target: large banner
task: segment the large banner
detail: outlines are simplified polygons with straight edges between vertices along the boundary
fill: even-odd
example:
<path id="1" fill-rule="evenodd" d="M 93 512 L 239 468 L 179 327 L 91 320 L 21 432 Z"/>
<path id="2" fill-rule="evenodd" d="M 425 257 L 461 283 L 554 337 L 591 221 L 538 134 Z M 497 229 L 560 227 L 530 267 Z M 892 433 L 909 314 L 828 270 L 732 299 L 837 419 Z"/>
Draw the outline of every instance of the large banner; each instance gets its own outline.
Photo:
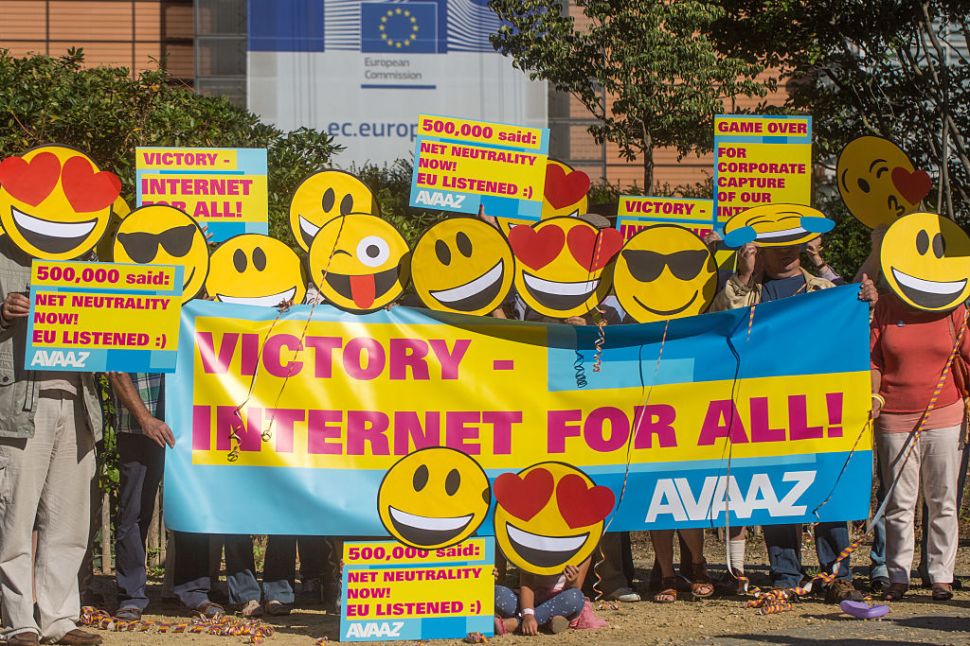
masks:
<path id="1" fill-rule="evenodd" d="M 496 52 L 488 39 L 503 24 L 483 0 L 410 0 L 378 1 L 336 0 L 248 0 L 248 108 L 284 130 L 307 126 L 335 135 L 347 149 L 336 158 L 342 165 L 391 162 L 413 153 L 419 113 L 455 114 L 470 118 L 546 128 L 548 99 L 545 82 L 530 81 L 527 74 L 513 68 L 511 60 Z"/>
<path id="2" fill-rule="evenodd" d="M 614 531 L 723 525 L 728 512 L 732 526 L 860 519 L 869 511 L 872 436 L 866 427 L 870 401 L 867 308 L 852 285 L 733 311 L 650 324 L 607 327 L 601 357 L 597 357 L 597 328 L 524 323 L 395 307 L 363 316 L 324 307 L 297 306 L 281 314 L 276 309 L 194 301 L 183 308 L 178 371 L 166 377 L 166 418 L 176 434 L 176 445 L 166 458 L 166 523 L 173 529 L 194 532 L 385 536 L 376 497 L 389 468 L 414 450 L 442 446 L 465 453 L 484 470 L 480 483 L 544 462 L 543 473 L 508 477 L 493 486 L 496 498 L 522 506 L 536 496 L 534 510 L 513 509 L 519 517 L 532 516 L 550 495 L 554 476 L 569 481 L 566 499 L 590 498 Z M 429 483 L 428 467 L 420 466 L 394 483 L 395 506 L 408 509 L 407 491 Z M 579 469 L 600 488 L 590 484 L 550 463 L 565 463 Z M 477 533 L 491 534 L 493 524 L 486 520 Z M 470 498 L 482 501 L 480 485 Z M 461 481 L 474 478 L 472 465 Z"/>

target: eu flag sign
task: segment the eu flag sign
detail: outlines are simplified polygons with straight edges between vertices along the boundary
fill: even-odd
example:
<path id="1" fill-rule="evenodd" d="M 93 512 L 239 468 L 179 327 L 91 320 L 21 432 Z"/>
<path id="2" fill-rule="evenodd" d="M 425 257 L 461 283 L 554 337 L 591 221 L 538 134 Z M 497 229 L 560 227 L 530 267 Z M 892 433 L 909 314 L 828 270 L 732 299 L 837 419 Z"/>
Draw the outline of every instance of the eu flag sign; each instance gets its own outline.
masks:
<path id="1" fill-rule="evenodd" d="M 437 52 L 437 3 L 429 2 L 387 3 L 383 2 L 366 2 L 360 4 L 361 18 L 361 51 L 365 53 L 408 54 Z"/>

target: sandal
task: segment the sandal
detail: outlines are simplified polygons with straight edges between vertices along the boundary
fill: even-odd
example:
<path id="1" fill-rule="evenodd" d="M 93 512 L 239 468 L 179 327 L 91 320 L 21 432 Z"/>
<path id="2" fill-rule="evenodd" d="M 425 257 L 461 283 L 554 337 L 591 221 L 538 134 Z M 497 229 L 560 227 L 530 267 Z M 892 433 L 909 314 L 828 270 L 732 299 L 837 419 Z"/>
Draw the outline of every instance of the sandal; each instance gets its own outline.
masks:
<path id="1" fill-rule="evenodd" d="M 691 585 L 691 593 L 695 599 L 702 599 L 711 597 L 715 591 L 715 587 L 713 582 L 706 569 L 706 561 L 704 559 L 699 563 L 692 564 L 692 569 L 693 575 Z"/>
<path id="2" fill-rule="evenodd" d="M 886 589 L 883 595 L 883 600 L 890 601 L 898 601 L 903 598 L 908 590 L 908 584 L 898 583 L 891 583 Z"/>
<path id="3" fill-rule="evenodd" d="M 675 576 L 673 577 L 666 577 L 662 579 L 661 585 L 661 589 L 653 598 L 654 601 L 658 603 L 671 603 L 676 601 L 678 597 L 677 584 L 679 578 Z"/>
<path id="4" fill-rule="evenodd" d="M 935 601 L 950 601 L 953 597 L 953 586 L 949 583 L 932 583 L 932 599 Z"/>
<path id="5" fill-rule="evenodd" d="M 205 601 L 195 608 L 193 610 L 206 618 L 214 618 L 225 614 L 226 612 L 222 606 L 216 603 L 209 601 Z"/>

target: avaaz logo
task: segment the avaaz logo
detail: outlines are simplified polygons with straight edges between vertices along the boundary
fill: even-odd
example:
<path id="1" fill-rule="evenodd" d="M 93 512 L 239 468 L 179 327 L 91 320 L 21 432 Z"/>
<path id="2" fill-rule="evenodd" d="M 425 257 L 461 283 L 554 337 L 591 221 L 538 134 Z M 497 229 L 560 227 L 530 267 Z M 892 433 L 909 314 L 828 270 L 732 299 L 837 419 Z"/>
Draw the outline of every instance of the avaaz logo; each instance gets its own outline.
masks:
<path id="1" fill-rule="evenodd" d="M 349 625 L 345 638 L 357 637 L 358 638 L 378 638 L 401 637 L 400 632 L 405 623 L 397 621 L 395 622 L 356 622 Z"/>
<path id="2" fill-rule="evenodd" d="M 85 368 L 90 352 L 78 351 L 63 351 L 57 350 L 51 351 L 41 350 L 37 350 L 34 355 L 31 361 L 31 367 L 58 368 Z"/>

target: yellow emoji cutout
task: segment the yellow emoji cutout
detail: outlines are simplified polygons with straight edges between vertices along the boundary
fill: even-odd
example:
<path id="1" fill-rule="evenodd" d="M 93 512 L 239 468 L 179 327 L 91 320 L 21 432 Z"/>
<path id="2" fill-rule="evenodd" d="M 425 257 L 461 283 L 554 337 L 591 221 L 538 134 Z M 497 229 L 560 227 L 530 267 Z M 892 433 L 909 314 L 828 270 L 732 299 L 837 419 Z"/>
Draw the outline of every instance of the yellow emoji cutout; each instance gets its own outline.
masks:
<path id="1" fill-rule="evenodd" d="M 489 481 L 483 469 L 474 459 L 457 450 L 443 447 L 433 447 L 416 451 L 399 460 L 385 475 L 378 492 L 378 511 L 382 523 L 390 535 L 404 544 L 421 549 L 438 549 L 457 544 L 471 536 L 485 519 L 491 500 Z"/>
<path id="2" fill-rule="evenodd" d="M 545 178 L 542 209 L 540 220 L 563 216 L 577 217 L 588 212 L 588 193 L 591 183 L 587 173 L 575 169 L 561 161 L 548 159 Z M 504 218 L 499 218 L 498 221 L 503 233 L 507 236 L 513 227 L 521 225 L 533 225 L 535 221 Z"/>
<path id="3" fill-rule="evenodd" d="M 120 194 L 121 182 L 112 172 L 100 171 L 89 157 L 79 151 L 61 145 L 46 145 L 30 150 L 22 156 L 9 157 L 0 162 L 0 225 L 15 246 L 30 256 L 50 260 L 68 260 L 80 257 L 92 250 L 104 234 L 110 220 L 112 205 Z"/>
<path id="4" fill-rule="evenodd" d="M 197 296 L 205 284 L 209 270 L 209 255 L 206 237 L 196 220 L 181 210 L 167 205 L 148 205 L 134 210 L 122 220 L 115 235 L 112 251 L 113 262 L 143 264 L 174 265 L 183 267 L 183 284 L 182 303 L 188 302 Z"/>
<path id="5" fill-rule="evenodd" d="M 557 217 L 527 226 L 516 226 L 509 232 L 509 241 L 515 260 L 514 286 L 527 305 L 542 315 L 558 318 L 584 315 L 598 305 L 610 290 L 610 272 L 608 266 L 622 246 L 622 236 L 617 230 L 608 228 L 599 229 L 582 219 L 569 217 Z"/>
<path id="6" fill-rule="evenodd" d="M 890 225 L 897 219 L 918 209 L 920 203 L 931 190 L 932 180 L 925 171 L 916 169 L 907 155 L 890 140 L 873 136 L 862 136 L 850 142 L 839 155 L 836 172 L 838 187 L 843 201 L 850 213 L 868 227 L 873 228 Z"/>
<path id="7" fill-rule="evenodd" d="M 883 238 L 880 257 L 881 269 L 892 291 L 906 304 L 917 309 L 936 312 L 945 312 L 953 310 L 970 297 L 970 238 L 958 224 L 948 218 L 935 214 L 919 212 L 904 216 L 890 225 Z"/>
<path id="8" fill-rule="evenodd" d="M 130 207 L 120 195 L 111 206 L 111 214 L 108 225 L 104 234 L 96 246 L 95 251 L 100 261 L 109 262 L 113 261 L 113 247 L 116 235 L 122 221 L 131 211 Z"/>
<path id="9" fill-rule="evenodd" d="M 205 283 L 208 294 L 213 300 L 234 304 L 273 307 L 285 303 L 302 303 L 306 294 L 306 279 L 303 264 L 296 252 L 280 240 L 261 234 L 243 234 L 232 237 L 220 244 L 211 254 L 209 275 Z"/>
<path id="10" fill-rule="evenodd" d="M 309 255 L 311 278 L 327 301 L 342 309 L 360 313 L 377 310 L 389 304 L 401 295 L 407 283 L 409 252 L 408 244 L 394 226 L 378 217 L 367 214 L 352 214 L 331 220 L 323 226 L 314 238 Z"/>
<path id="11" fill-rule="evenodd" d="M 410 266 L 411 279 L 417 294 L 426 307 L 434 310 L 475 315 L 487 315 L 501 305 L 511 288 L 514 270 L 512 252 L 505 239 L 494 227 L 479 219 L 464 217 L 456 217 L 441 221 L 432 226 L 419 238 L 413 250 Z"/>
<path id="12" fill-rule="evenodd" d="M 614 291 L 621 306 L 634 321 L 641 323 L 696 315 L 705 312 L 715 295 L 717 287 L 717 264 L 713 255 L 701 239 L 689 229 L 674 224 L 660 224 L 643 229 L 626 242 L 616 259 L 613 275 Z"/>
<path id="13" fill-rule="evenodd" d="M 528 467 L 517 474 L 505 473 L 496 478 L 493 487 L 496 504 L 493 518 L 496 541 L 508 560 L 524 571 L 541 575 L 560 574 L 567 565 L 578 566 L 594 552 L 604 531 L 604 521 L 614 509 L 615 497 L 612 489 L 596 485 L 585 473 L 567 464 L 556 462 L 544 462 Z"/>
<path id="14" fill-rule="evenodd" d="M 347 172 L 336 170 L 328 170 L 315 173 L 304 179 L 295 191 L 289 207 L 289 214 L 291 230 L 297 242 L 304 251 L 309 251 L 313 238 L 322 226 L 334 218 L 354 213 L 362 213 L 380 215 L 378 205 L 370 189 L 357 177 Z"/>
<path id="15" fill-rule="evenodd" d="M 724 244 L 730 248 L 739 248 L 751 242 L 763 247 L 779 247 L 792 246 L 804 243 L 832 230 L 836 223 L 820 211 L 809 206 L 783 203 L 760 205 L 740 212 L 729 219 L 724 226 Z"/>

